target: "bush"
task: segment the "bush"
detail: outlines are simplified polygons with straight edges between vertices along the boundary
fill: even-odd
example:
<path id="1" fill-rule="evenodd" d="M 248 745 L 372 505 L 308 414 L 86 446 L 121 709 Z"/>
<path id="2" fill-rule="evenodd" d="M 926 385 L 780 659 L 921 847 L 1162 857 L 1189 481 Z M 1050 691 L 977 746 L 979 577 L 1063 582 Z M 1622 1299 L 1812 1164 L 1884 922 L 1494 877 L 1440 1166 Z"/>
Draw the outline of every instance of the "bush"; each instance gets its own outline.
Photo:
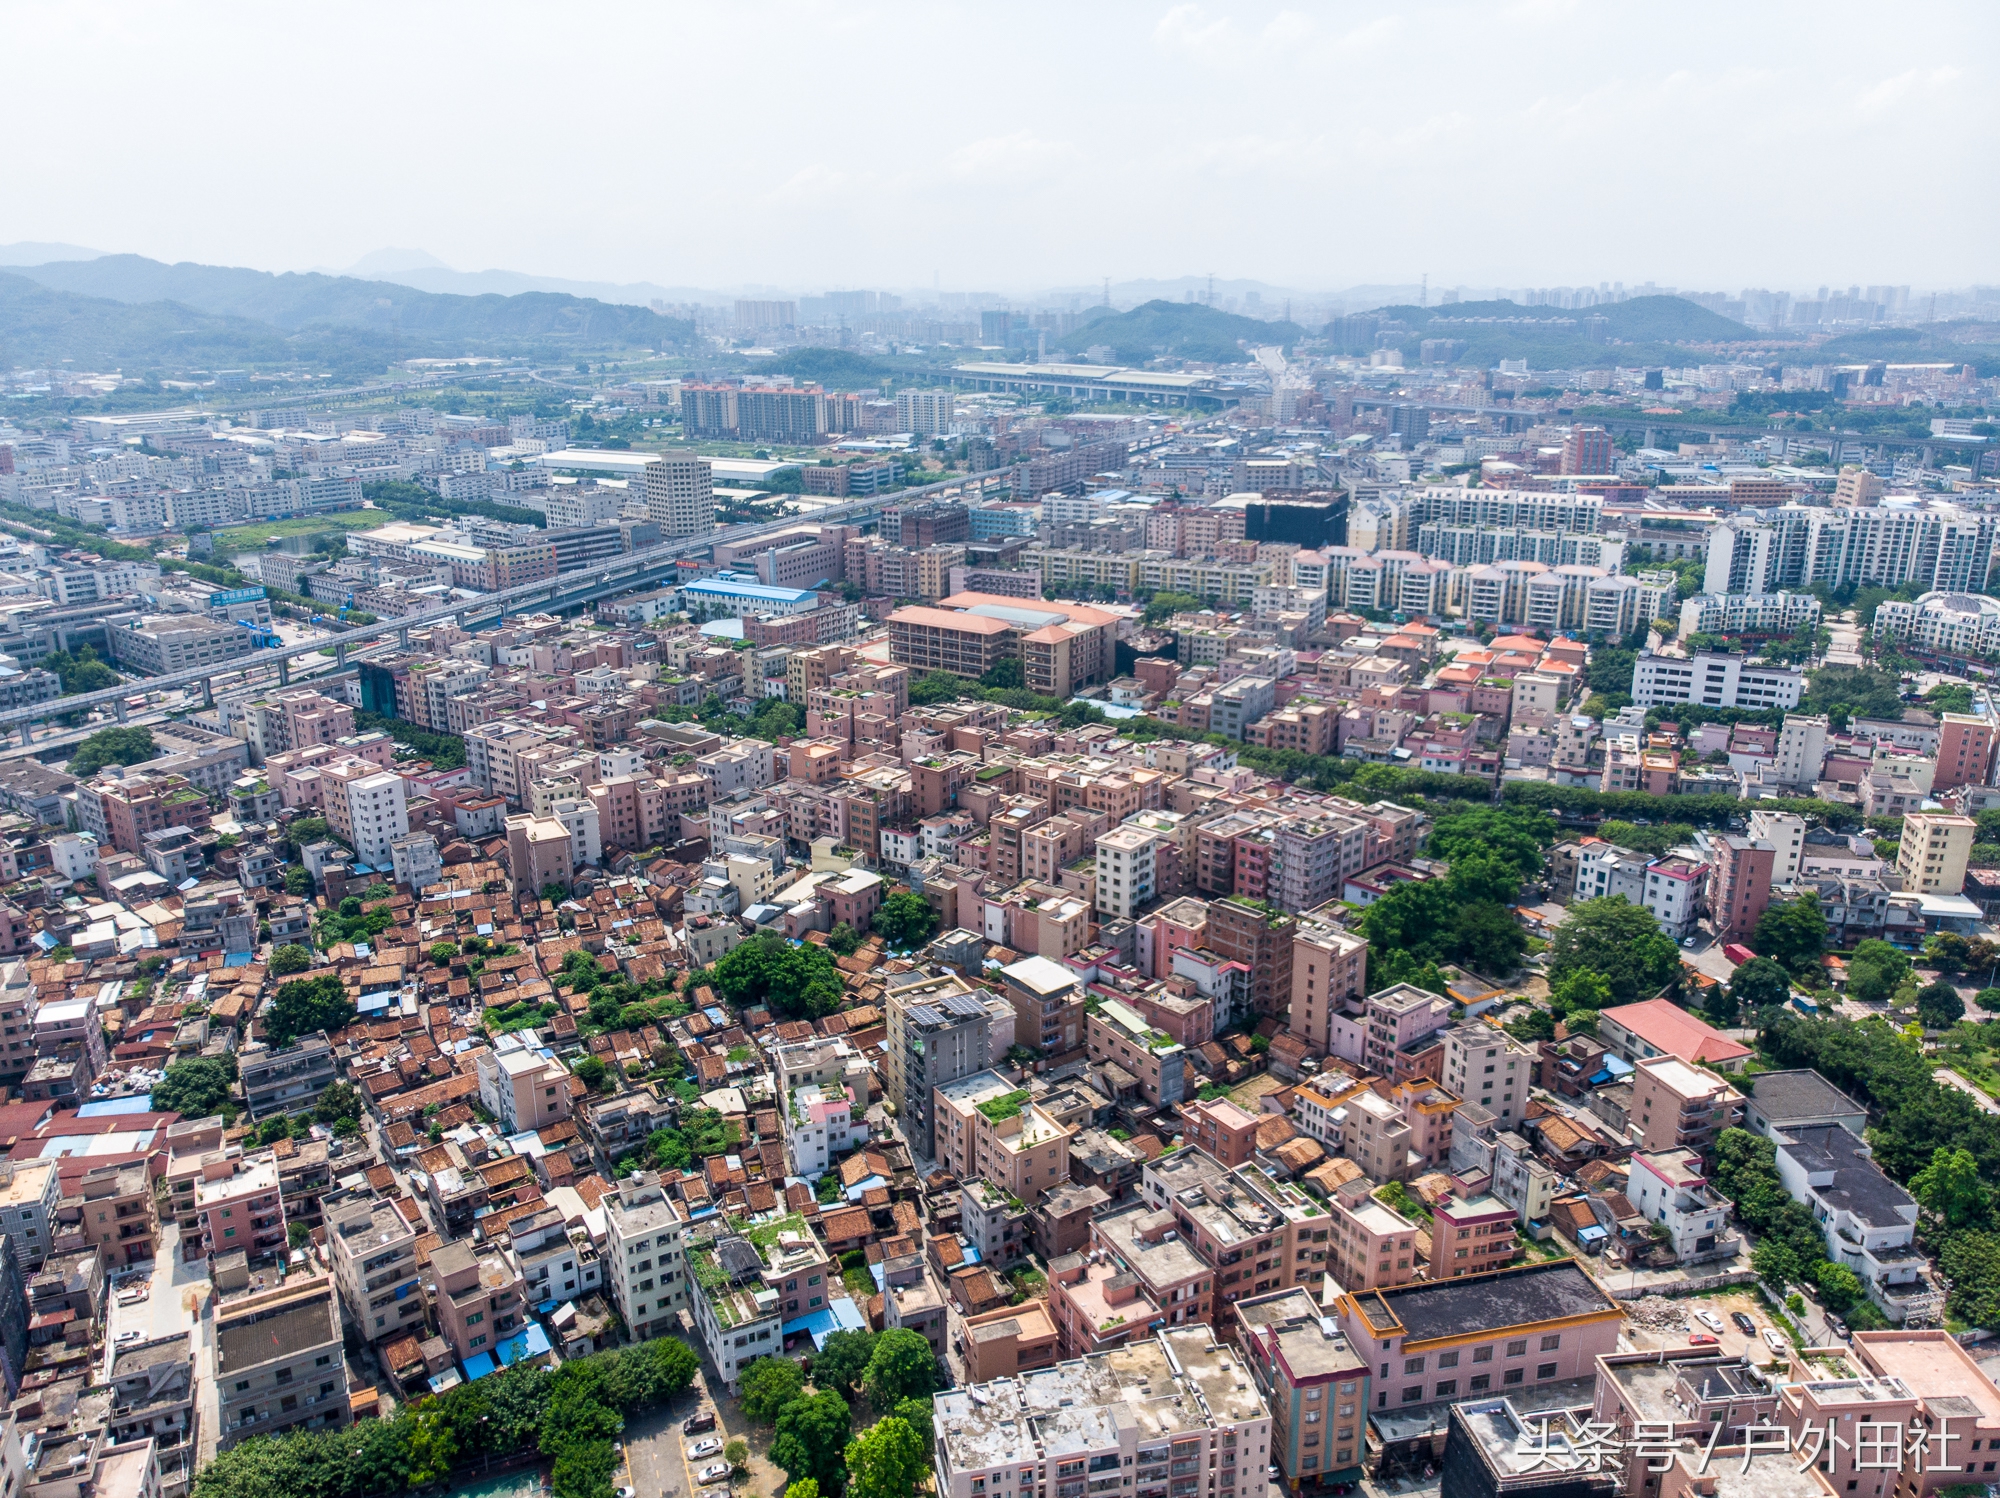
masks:
<path id="1" fill-rule="evenodd" d="M 273 977 L 284 977 L 305 971 L 313 964 L 311 954 L 307 948 L 294 944 L 284 944 L 275 949 L 269 962 L 269 971 Z"/>

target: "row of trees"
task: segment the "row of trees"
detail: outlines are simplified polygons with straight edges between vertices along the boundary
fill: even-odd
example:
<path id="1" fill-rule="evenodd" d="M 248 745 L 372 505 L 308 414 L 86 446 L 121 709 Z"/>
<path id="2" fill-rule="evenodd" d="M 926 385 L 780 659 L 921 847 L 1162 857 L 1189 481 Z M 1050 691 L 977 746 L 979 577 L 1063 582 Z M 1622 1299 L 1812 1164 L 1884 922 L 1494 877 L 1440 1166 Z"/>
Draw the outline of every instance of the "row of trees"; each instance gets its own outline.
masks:
<path id="1" fill-rule="evenodd" d="M 678 1340 L 662 1339 L 569 1361 L 556 1371 L 520 1364 L 402 1408 L 393 1420 L 365 1421 L 347 1430 L 252 1438 L 220 1453 L 196 1474 L 193 1498 L 362 1498 L 374 1494 L 397 1494 L 444 1481 L 484 1461 L 534 1452 L 550 1460 L 553 1498 L 611 1498 L 618 1459 L 613 1443 L 627 1417 L 666 1402 L 690 1386 L 698 1366 L 694 1352 Z"/>
<path id="2" fill-rule="evenodd" d="M 1541 868 L 1544 850 L 1554 839 L 1548 818 L 1505 808 L 1483 806 L 1438 817 L 1427 849 L 1450 864 L 1445 878 L 1398 884 L 1366 910 L 1361 927 L 1370 944 L 1370 990 L 1406 981 L 1441 993 L 1440 963 L 1459 963 L 1486 974 L 1505 975 L 1513 970 L 1526 950 L 1526 938 L 1510 907 L 1524 882 Z"/>
<path id="3" fill-rule="evenodd" d="M 1758 1238 L 1752 1264 L 1762 1279 L 1779 1288 L 1800 1282 L 1816 1285 L 1825 1306 L 1857 1327 L 1880 1326 L 1886 1320 L 1868 1298 L 1865 1286 L 1852 1270 L 1827 1258 L 1823 1233 L 1810 1207 L 1790 1196 L 1775 1167 L 1775 1143 L 1741 1129 L 1726 1129 L 1718 1139 L 1712 1179 L 1718 1191 L 1734 1203 L 1738 1220 Z"/>

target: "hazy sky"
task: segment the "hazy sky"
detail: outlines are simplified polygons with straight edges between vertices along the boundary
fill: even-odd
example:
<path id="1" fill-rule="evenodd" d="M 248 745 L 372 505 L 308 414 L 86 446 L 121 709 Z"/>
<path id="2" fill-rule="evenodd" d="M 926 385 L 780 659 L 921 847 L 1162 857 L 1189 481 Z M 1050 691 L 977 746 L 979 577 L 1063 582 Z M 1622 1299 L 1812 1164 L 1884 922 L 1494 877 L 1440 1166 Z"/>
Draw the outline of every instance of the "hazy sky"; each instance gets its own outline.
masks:
<path id="1" fill-rule="evenodd" d="M 1999 280 L 2000 202 L 1994 193 L 2000 9 L 1992 4 L 1578 4 L 1547 0 L 1467 5 L 1046 4 L 348 5 L 102 4 L 0 6 L 9 147 L 0 192 L 0 241 L 41 240 L 275 270 L 345 265 L 385 245 L 420 247 L 454 267 L 714 287 L 930 286 L 1008 291 L 1212 272 L 1307 291 L 1430 277 L 1433 287 L 1654 281 L 1699 290 L 1885 283 L 1933 287 Z"/>

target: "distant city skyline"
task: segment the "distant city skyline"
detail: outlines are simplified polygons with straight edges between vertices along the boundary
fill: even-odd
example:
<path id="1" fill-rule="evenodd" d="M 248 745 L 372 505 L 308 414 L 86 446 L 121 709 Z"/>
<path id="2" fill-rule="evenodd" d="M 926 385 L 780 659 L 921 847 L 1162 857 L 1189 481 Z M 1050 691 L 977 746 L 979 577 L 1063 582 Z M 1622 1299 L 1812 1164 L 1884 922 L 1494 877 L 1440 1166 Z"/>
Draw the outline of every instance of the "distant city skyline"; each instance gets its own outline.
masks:
<path id="1" fill-rule="evenodd" d="M 1488 7 L 1110 5 L 1084 8 L 609 8 L 578 27 L 541 9 L 344 7 L 339 25 L 284 11 L 217 26 L 213 8 L 121 5 L 9 11 L 0 32 L 20 66 L 9 79 L 14 118 L 39 122 L 0 206 L 0 242 L 37 241 L 276 271 L 351 266 L 394 245 L 464 271 L 729 292 L 931 288 L 1021 295 L 1209 274 L 1318 297 L 1350 287 L 1525 287 L 1648 281 L 1711 293 L 1896 284 L 1947 290 L 2000 280 L 1990 250 L 2000 213 L 1971 170 L 1996 144 L 1992 9 L 1943 3 L 1883 14 L 1856 6 L 1680 6 L 1669 12 L 1527 0 Z"/>

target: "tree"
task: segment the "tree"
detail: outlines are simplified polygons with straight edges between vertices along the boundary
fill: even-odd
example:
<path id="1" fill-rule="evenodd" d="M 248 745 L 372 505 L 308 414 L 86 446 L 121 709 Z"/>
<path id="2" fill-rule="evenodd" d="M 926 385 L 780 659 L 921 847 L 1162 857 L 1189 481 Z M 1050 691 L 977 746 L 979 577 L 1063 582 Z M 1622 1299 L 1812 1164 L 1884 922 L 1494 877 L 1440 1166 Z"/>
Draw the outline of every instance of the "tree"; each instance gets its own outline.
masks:
<path id="1" fill-rule="evenodd" d="M 1468 904 L 1460 909 L 1452 923 L 1449 954 L 1456 960 L 1479 972 L 1500 976 L 1510 973 L 1517 967 L 1527 945 L 1526 934 L 1510 911 L 1497 902 Z"/>
<path id="2" fill-rule="evenodd" d="M 601 1089 L 607 1074 L 606 1064 L 599 1058 L 593 1055 L 587 1055 L 574 1062 L 572 1069 L 575 1075 L 593 1092 Z"/>
<path id="3" fill-rule="evenodd" d="M 1759 956 L 1736 968 L 1730 984 L 1730 996 L 1739 1010 L 1754 1015 L 1766 1008 L 1783 1005 L 1789 1000 L 1790 982 L 1785 968 L 1771 957 Z"/>
<path id="4" fill-rule="evenodd" d="M 1025 688 L 1025 676 L 1022 661 L 1018 657 L 1010 656 L 1001 659 L 979 677 L 979 683 L 982 688 L 1004 690 Z"/>
<path id="5" fill-rule="evenodd" d="M 933 1407 L 930 1398 L 907 1398 L 898 1402 L 893 1411 L 896 1416 L 902 1419 L 916 1431 L 923 1441 L 926 1461 L 930 1459 L 934 1445 L 934 1430 Z"/>
<path id="6" fill-rule="evenodd" d="M 1965 1005 L 1953 984 L 1939 980 L 1919 989 L 1916 999 L 1917 1011 L 1925 1027 L 1931 1030 L 1945 1030 L 1964 1017 Z"/>
<path id="7" fill-rule="evenodd" d="M 1979 1230 L 1950 1233 L 1939 1253 L 1939 1264 L 1951 1284 L 1947 1308 L 1956 1319 L 1980 1327 L 1991 1327 L 2000 1322 L 2000 1236 Z"/>
<path id="8" fill-rule="evenodd" d="M 1761 956 L 1774 960 L 1795 974 L 1818 964 L 1826 947 L 1828 928 L 1816 894 L 1808 893 L 1791 900 L 1770 904 L 1760 918 L 1753 937 L 1754 948 Z"/>
<path id="9" fill-rule="evenodd" d="M 106 765 L 128 766 L 152 759 L 158 752 L 151 729 L 144 727 L 114 728 L 102 729 L 91 735 L 80 744 L 69 763 L 69 773 L 80 778 L 88 778 Z"/>
<path id="10" fill-rule="evenodd" d="M 939 917 L 923 897 L 912 892 L 906 891 L 890 895 L 872 917 L 872 925 L 891 946 L 913 948 L 929 940 L 939 926 Z"/>
<path id="11" fill-rule="evenodd" d="M 1758 1243 L 1752 1254 L 1752 1265 L 1759 1277 L 1769 1284 L 1779 1286 L 1796 1282 L 1801 1278 L 1802 1268 L 1796 1255 L 1787 1242 L 1776 1238 L 1768 1238 Z"/>
<path id="12" fill-rule="evenodd" d="M 63 696 L 109 689 L 118 686 L 121 680 L 116 671 L 99 660 L 92 646 L 82 644 L 74 653 L 56 652 L 44 657 L 39 667 L 58 675 Z"/>
<path id="13" fill-rule="evenodd" d="M 353 1017 L 355 1010 L 339 977 L 329 974 L 321 977 L 295 979 L 280 986 L 265 1022 L 265 1037 L 275 1047 L 287 1046 L 304 1033 L 342 1028 Z"/>
<path id="14" fill-rule="evenodd" d="M 1677 977 L 1679 969 L 1679 950 L 1660 930 L 1651 913 L 1619 896 L 1591 899 L 1572 905 L 1566 919 L 1557 927 L 1552 938 L 1549 977 L 1552 984 L 1576 968 L 1586 968 L 1604 976 L 1615 999 L 1622 1004 L 1649 998 Z"/>
<path id="15" fill-rule="evenodd" d="M 1144 613 L 1145 623 L 1158 624 L 1178 613 L 1198 612 L 1207 606 L 1204 600 L 1196 595 L 1168 590 L 1162 590 L 1154 593 L 1147 602 Z"/>
<path id="16" fill-rule="evenodd" d="M 764 1003 L 786 1018 L 812 1019 L 837 1011 L 845 995 L 844 983 L 831 953 L 820 947 L 809 945 L 793 947 L 778 933 L 766 930 L 733 948 L 711 970 L 711 982 L 738 1009 Z"/>
<path id="17" fill-rule="evenodd" d="M 307 948 L 296 944 L 286 944 L 275 948 L 269 963 L 269 972 L 276 977 L 285 977 L 307 970 L 312 964 L 311 953 Z"/>
<path id="18" fill-rule="evenodd" d="M 1576 1010 L 1600 1010 L 1612 1002 L 1610 985 L 1602 975 L 1586 968 L 1576 968 L 1569 972 L 1558 982 L 1551 985 L 1550 1012 L 1555 1018 L 1563 1019 Z"/>
<path id="19" fill-rule="evenodd" d="M 1530 1043 L 1555 1039 L 1556 1020 L 1548 1010 L 1537 1007 L 1529 1010 L 1524 1014 L 1508 1023 L 1506 1029 L 1515 1039 Z"/>
<path id="20" fill-rule="evenodd" d="M 285 889 L 287 894 L 297 896 L 309 895 L 314 887 L 311 874 L 301 866 L 294 866 L 287 869 L 285 876 Z"/>
<path id="21" fill-rule="evenodd" d="M 846 1449 L 845 1457 L 848 1474 L 848 1498 L 907 1498 L 917 1486 L 929 1466 L 924 1438 L 900 1415 L 892 1415 L 881 1420 L 855 1438 Z"/>
<path id="22" fill-rule="evenodd" d="M 851 956 L 861 946 L 862 937 L 847 923 L 843 921 L 836 924 L 828 936 L 826 947 L 838 957 Z"/>
<path id="23" fill-rule="evenodd" d="M 1800 711 L 1805 713 L 1835 715 L 1843 720 L 1835 726 L 1845 729 L 1845 720 L 1852 717 L 1899 717 L 1903 709 L 1900 683 L 1894 674 L 1863 667 L 1833 665 L 1821 667 L 1812 674 Z"/>
<path id="24" fill-rule="evenodd" d="M 1513 865 L 1520 879 L 1528 879 L 1541 870 L 1545 849 L 1555 840 L 1551 818 L 1522 808 L 1481 806 L 1437 817 L 1428 844 L 1429 855 L 1451 864 L 1471 850 L 1501 858 Z"/>
<path id="25" fill-rule="evenodd" d="M 550 881 L 543 884 L 539 892 L 541 899 L 552 903 L 559 903 L 569 898 L 571 890 L 568 885 L 559 881 Z"/>
<path id="26" fill-rule="evenodd" d="M 1856 1303 L 1866 1298 L 1865 1290 L 1858 1276 L 1849 1268 L 1833 1261 L 1821 1259 L 1811 1270 L 1811 1275 L 1820 1292 L 1824 1304 L 1837 1315 L 1845 1315 Z"/>
<path id="27" fill-rule="evenodd" d="M 813 1380 L 817 1387 L 836 1389 L 844 1394 L 852 1391 L 866 1369 L 875 1349 L 876 1335 L 866 1330 L 842 1330 L 829 1334 L 813 1363 Z"/>
<path id="28" fill-rule="evenodd" d="M 318 1122 L 332 1126 L 344 1120 L 359 1121 L 362 1115 L 362 1105 L 359 1092 L 349 1083 L 337 1081 L 326 1085 L 315 1102 L 314 1117 Z"/>
<path id="29" fill-rule="evenodd" d="M 777 1413 L 769 1457 L 794 1482 L 811 1477 L 825 1488 L 839 1488 L 845 1479 L 843 1458 L 853 1424 L 849 1406 L 837 1392 L 829 1389 L 794 1398 Z"/>
<path id="30" fill-rule="evenodd" d="M 784 1498 L 820 1498 L 819 1486 L 816 1480 L 808 1478 L 791 1484 L 785 1489 Z"/>
<path id="31" fill-rule="evenodd" d="M 1908 976 L 1912 967 L 1909 958 L 1889 943 L 1878 939 L 1867 939 L 1858 943 L 1849 961 L 1847 992 L 1850 997 L 1865 1003 L 1887 1002 Z"/>
<path id="32" fill-rule="evenodd" d="M 2000 1012 L 2000 987 L 1989 987 L 1980 991 L 1975 997 L 1974 1002 L 1981 1010 L 1989 1012 Z"/>
<path id="33" fill-rule="evenodd" d="M 787 1358 L 771 1356 L 755 1360 L 739 1374 L 740 1403 L 746 1415 L 765 1424 L 773 1421 L 784 1406 L 799 1397 L 804 1386 L 803 1372 L 799 1364 Z"/>
<path id="34" fill-rule="evenodd" d="M 1717 982 L 1705 988 L 1702 998 L 1702 1011 L 1711 1024 L 1719 1028 L 1727 1028 L 1736 1024 L 1740 1016 L 1738 1003 L 1730 987 Z"/>
<path id="35" fill-rule="evenodd" d="M 178 1113 L 187 1118 L 201 1118 L 220 1112 L 228 1102 L 235 1071 L 232 1063 L 222 1058 L 199 1057 L 172 1061 L 151 1093 L 151 1104 L 155 1111 Z"/>
<path id="36" fill-rule="evenodd" d="M 454 941 L 442 940 L 432 944 L 428 951 L 428 956 L 434 965 L 443 966 L 448 964 L 458 955 L 459 947 Z"/>
<path id="37" fill-rule="evenodd" d="M 1988 1201 L 1986 1189 L 1980 1179 L 1977 1160 L 1968 1150 L 1939 1147 L 1933 1153 L 1930 1165 L 1910 1178 L 1909 1189 L 1923 1207 L 1940 1218 L 1948 1228 L 1957 1229 L 1984 1222 L 1987 1214 Z"/>
<path id="38" fill-rule="evenodd" d="M 966 693 L 966 682 L 947 672 L 933 671 L 912 683 L 909 690 L 909 699 L 912 705 L 934 705 L 957 700 Z"/>
<path id="39" fill-rule="evenodd" d="M 747 1465 L 749 1451 L 748 1442 L 740 1438 L 729 1440 L 724 1448 L 723 1457 L 734 1470 L 743 1470 Z M 818 1492 L 816 1483 L 813 1491 Z"/>
<path id="40" fill-rule="evenodd" d="M 871 1404 L 879 1410 L 891 1408 L 900 1399 L 931 1394 L 939 1387 L 935 1356 L 928 1341 L 921 1335 L 905 1328 L 895 1328 L 881 1333 L 863 1376 L 863 1387 Z"/>

